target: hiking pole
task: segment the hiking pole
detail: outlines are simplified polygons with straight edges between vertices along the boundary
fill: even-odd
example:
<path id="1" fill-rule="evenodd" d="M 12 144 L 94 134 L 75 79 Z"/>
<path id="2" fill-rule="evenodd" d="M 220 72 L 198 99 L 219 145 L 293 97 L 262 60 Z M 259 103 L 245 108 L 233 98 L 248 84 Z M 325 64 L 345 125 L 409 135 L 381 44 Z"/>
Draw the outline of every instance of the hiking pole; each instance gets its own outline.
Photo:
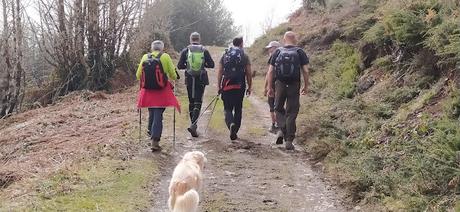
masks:
<path id="1" fill-rule="evenodd" d="M 176 109 L 174 106 L 173 117 L 173 152 L 177 151 L 176 150 L 175 148 L 176 144 Z M 176 86 L 174 86 L 174 97 L 176 94 Z"/>
<path id="2" fill-rule="evenodd" d="M 219 98 L 217 98 L 215 102 L 212 110 L 211 111 L 210 117 L 209 118 L 208 123 L 205 130 L 205 136 L 207 133 L 207 131 L 209 127 L 209 125 L 212 119 L 212 117 L 216 107 L 219 100 Z"/>
<path id="3" fill-rule="evenodd" d="M 214 102 L 215 101 L 217 101 L 219 96 L 221 95 L 219 94 L 217 95 L 213 98 L 209 104 L 197 118 L 198 119 L 194 120 L 196 121 L 191 124 L 196 125 L 198 121 L 211 106 Z"/>
<path id="4" fill-rule="evenodd" d="M 142 117 L 141 108 L 138 109 L 139 117 L 139 138 L 138 136 L 139 140 L 139 143 L 141 143 L 141 131 L 142 121 Z"/>

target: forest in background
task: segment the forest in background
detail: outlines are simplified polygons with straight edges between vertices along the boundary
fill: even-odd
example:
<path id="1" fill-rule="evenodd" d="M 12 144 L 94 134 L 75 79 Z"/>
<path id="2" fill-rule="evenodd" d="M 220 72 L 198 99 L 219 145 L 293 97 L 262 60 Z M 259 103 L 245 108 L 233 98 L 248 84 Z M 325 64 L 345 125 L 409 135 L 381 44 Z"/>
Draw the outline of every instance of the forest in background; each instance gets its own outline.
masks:
<path id="1" fill-rule="evenodd" d="M 42 107 L 53 102 L 61 96 L 73 91 L 85 89 L 94 90 L 117 90 L 129 86 L 134 79 L 133 70 L 139 57 L 150 49 L 150 43 L 157 39 L 164 40 L 169 51 L 179 50 L 188 44 L 189 34 L 193 31 L 201 31 L 204 45 L 225 45 L 236 33 L 237 29 L 230 14 L 223 5 L 223 0 L 191 0 L 187 1 L 173 0 L 134 0 L 130 1 L 112 0 L 44 0 L 36 1 L 14 0 L 1 0 L 2 19 L 0 50 L 0 118 L 8 116 L 15 112 L 37 107 Z"/>

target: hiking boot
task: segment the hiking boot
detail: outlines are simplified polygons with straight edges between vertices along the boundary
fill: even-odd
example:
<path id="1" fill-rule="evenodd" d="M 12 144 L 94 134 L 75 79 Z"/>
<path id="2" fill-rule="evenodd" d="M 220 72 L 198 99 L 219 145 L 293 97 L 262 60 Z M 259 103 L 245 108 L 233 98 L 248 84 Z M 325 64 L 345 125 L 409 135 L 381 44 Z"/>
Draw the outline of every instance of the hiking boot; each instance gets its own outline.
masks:
<path id="1" fill-rule="evenodd" d="M 294 150 L 295 148 L 292 141 L 287 141 L 286 140 L 285 145 L 286 150 Z"/>
<path id="2" fill-rule="evenodd" d="M 272 124 L 269 130 L 270 133 L 276 134 L 278 129 L 276 126 L 277 125 Z"/>
<path id="3" fill-rule="evenodd" d="M 283 144 L 284 136 L 282 131 L 280 129 L 277 134 L 276 144 L 279 145 Z"/>
<path id="4" fill-rule="evenodd" d="M 238 138 L 237 134 L 236 130 L 237 132 L 237 128 L 235 124 L 233 122 L 230 126 L 230 138 L 232 141 L 237 139 Z"/>
<path id="5" fill-rule="evenodd" d="M 197 125 L 196 124 L 192 124 L 187 130 L 189 131 L 192 137 L 198 137 L 197 129 Z"/>
<path id="6" fill-rule="evenodd" d="M 159 144 L 160 140 L 161 139 L 154 138 L 153 140 L 152 138 L 151 147 L 152 152 L 154 152 L 161 151 L 162 149 Z"/>

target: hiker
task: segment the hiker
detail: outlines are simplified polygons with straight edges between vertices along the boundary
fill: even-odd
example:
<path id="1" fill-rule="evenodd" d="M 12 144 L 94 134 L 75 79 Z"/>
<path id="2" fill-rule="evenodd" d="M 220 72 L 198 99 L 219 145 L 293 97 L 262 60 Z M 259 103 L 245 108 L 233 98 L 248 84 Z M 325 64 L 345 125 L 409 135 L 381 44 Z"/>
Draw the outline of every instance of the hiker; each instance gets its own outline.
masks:
<path id="1" fill-rule="evenodd" d="M 143 56 L 138 67 L 136 75 L 137 79 L 140 80 L 140 90 L 138 100 L 138 108 L 148 108 L 149 114 L 149 119 L 147 132 L 151 140 L 151 148 L 153 152 L 162 150 L 159 144 L 162 135 L 163 125 L 163 113 L 166 107 L 175 107 L 179 112 L 180 110 L 179 103 L 173 92 L 173 85 L 170 81 L 176 80 L 178 76 L 173 62 L 169 54 L 163 52 L 164 48 L 164 42 L 157 40 L 152 43 L 152 52 L 144 55 Z"/>
<path id="2" fill-rule="evenodd" d="M 276 124 L 275 105 L 274 107 L 275 98 L 268 95 L 268 75 L 267 73 L 265 81 L 265 85 L 264 96 L 268 96 L 268 97 L 267 102 L 268 100 L 269 109 L 272 123 L 270 129 L 268 130 L 272 133 L 276 133 L 276 132 L 278 128 Z M 264 48 L 268 51 L 270 58 L 268 62 L 268 65 L 270 65 L 270 62 L 271 56 L 275 51 L 277 49 L 282 46 L 281 45 L 278 41 L 272 41 Z"/>
<path id="3" fill-rule="evenodd" d="M 215 64 L 208 50 L 203 47 L 200 43 L 201 41 L 201 37 L 199 33 L 193 32 L 190 36 L 190 45 L 186 48 L 181 51 L 180 58 L 177 67 L 182 70 L 185 69 L 185 81 L 187 88 L 188 97 L 189 101 L 189 113 L 191 124 L 189 128 L 187 129 L 193 137 L 198 137 L 197 127 L 197 123 L 199 115 L 201 110 L 205 88 L 209 83 L 208 75 L 205 68 L 214 68 Z"/>
<path id="4" fill-rule="evenodd" d="M 286 150 L 294 150 L 293 142 L 295 138 L 296 128 L 296 119 L 299 111 L 300 103 L 299 104 L 300 94 L 306 95 L 309 82 L 309 74 L 308 69 L 309 59 L 305 52 L 300 48 L 296 46 L 297 41 L 296 34 L 291 31 L 285 33 L 284 38 L 284 47 L 278 48 L 272 55 L 270 61 L 270 65 L 268 73 L 268 92 L 269 96 L 275 97 L 275 108 L 277 123 L 280 130 L 277 134 L 276 144 L 283 144 L 283 140 L 284 138 Z M 303 75 L 304 81 L 304 85 L 302 91 L 300 87 L 301 81 L 301 75 Z M 275 84 L 273 90 L 273 79 L 275 79 Z"/>
<path id="5" fill-rule="evenodd" d="M 218 71 L 219 93 L 221 93 L 224 105 L 225 121 L 227 126 L 230 131 L 230 138 L 232 141 L 238 138 L 237 134 L 241 126 L 242 113 L 243 99 L 245 94 L 250 95 L 251 94 L 252 80 L 251 64 L 248 55 L 244 53 L 243 46 L 243 37 L 238 37 L 233 40 L 233 46 L 226 50 L 221 59 L 218 67 Z M 246 80 L 247 82 L 247 91 L 246 88 Z"/>

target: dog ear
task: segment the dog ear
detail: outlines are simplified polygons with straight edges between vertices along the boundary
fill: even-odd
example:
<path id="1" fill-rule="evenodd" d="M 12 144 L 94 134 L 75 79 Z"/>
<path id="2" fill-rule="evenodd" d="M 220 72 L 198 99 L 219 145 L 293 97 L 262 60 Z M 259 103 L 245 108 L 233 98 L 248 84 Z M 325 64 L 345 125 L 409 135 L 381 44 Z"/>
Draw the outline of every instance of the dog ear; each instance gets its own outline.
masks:
<path id="1" fill-rule="evenodd" d="M 180 194 L 178 195 L 185 193 L 187 190 L 187 182 L 183 181 L 179 181 L 175 182 L 175 187 L 174 185 L 173 190 L 174 194 Z"/>
<path id="2" fill-rule="evenodd" d="M 205 163 L 207 163 L 207 159 L 204 154 L 205 153 L 199 152 L 197 151 L 195 155 L 195 158 L 200 165 L 202 169 L 203 168 L 204 168 Z"/>

